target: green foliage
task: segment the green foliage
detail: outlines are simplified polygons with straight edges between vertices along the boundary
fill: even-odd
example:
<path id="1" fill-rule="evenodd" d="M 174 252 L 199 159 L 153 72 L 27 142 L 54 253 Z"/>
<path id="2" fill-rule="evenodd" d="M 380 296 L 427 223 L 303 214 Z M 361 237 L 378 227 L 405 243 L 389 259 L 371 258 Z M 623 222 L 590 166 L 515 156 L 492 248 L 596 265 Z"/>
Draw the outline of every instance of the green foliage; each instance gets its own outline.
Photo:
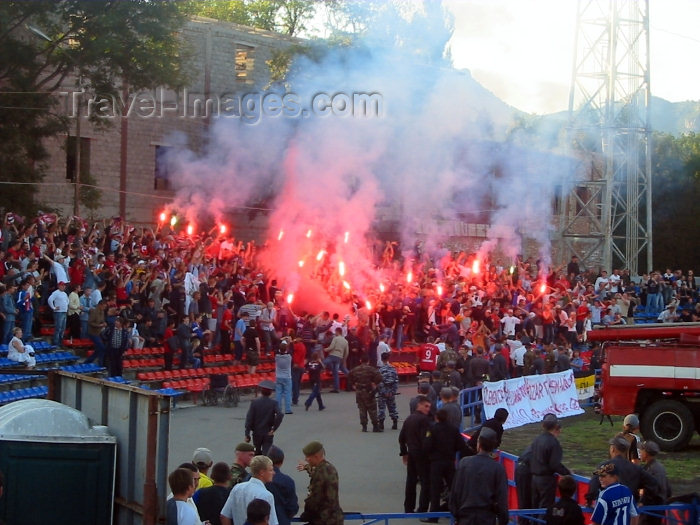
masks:
<path id="1" fill-rule="evenodd" d="M 63 0 L 62 1 L 0 2 L 0 158 L 0 173 L 4 181 L 39 182 L 43 176 L 47 154 L 43 144 L 44 139 L 69 130 L 72 124 L 61 112 L 68 99 L 62 99 L 55 92 L 70 85 L 104 95 L 117 95 L 124 83 L 133 91 L 160 86 L 179 87 L 185 84 L 184 64 L 185 58 L 176 35 L 186 18 L 174 2 L 139 0 L 123 1 L 111 0 L 96 2 L 84 0 Z M 35 208 L 33 186 L 3 187 L 0 204 L 25 213 L 31 213 Z"/>
<path id="2" fill-rule="evenodd" d="M 693 268 L 697 261 L 697 255 L 700 244 L 700 232 L 697 227 L 698 205 L 700 198 L 700 135 L 693 133 L 676 136 L 659 133 L 653 136 L 652 168 L 653 178 L 653 189 L 652 194 L 654 267 L 659 268 L 680 268 L 685 270 Z"/>
<path id="3" fill-rule="evenodd" d="M 316 2 L 309 0 L 190 0 L 178 3 L 180 11 L 188 16 L 197 15 L 207 17 L 222 21 L 230 22 L 281 33 L 291 36 L 295 36 L 306 29 L 306 23 L 314 16 L 316 8 Z"/>

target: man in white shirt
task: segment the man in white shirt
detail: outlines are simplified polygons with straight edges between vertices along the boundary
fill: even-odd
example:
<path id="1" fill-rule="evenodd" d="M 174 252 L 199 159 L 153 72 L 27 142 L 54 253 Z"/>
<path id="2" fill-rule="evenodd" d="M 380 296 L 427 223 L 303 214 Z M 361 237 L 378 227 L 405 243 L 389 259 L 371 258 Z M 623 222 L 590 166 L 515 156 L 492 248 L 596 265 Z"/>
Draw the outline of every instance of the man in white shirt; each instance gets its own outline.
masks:
<path id="1" fill-rule="evenodd" d="M 600 276 L 596 280 L 594 285 L 594 289 L 597 294 L 604 299 L 606 296 L 610 286 L 610 281 L 606 270 L 602 270 Z"/>
<path id="2" fill-rule="evenodd" d="M 266 456 L 259 455 L 253 458 L 250 464 L 250 468 L 252 476 L 249 481 L 235 485 L 231 491 L 226 502 L 222 508 L 220 517 L 222 525 L 244 525 L 246 521 L 248 504 L 255 499 L 261 499 L 268 502 L 271 507 L 269 525 L 279 525 L 274 505 L 274 496 L 265 487 L 265 483 L 271 483 L 275 473 L 272 461 Z"/>
<path id="3" fill-rule="evenodd" d="M 521 320 L 513 315 L 513 309 L 508 309 L 506 313 L 500 321 L 503 326 L 503 333 L 506 337 L 515 335 L 515 327 L 520 324 Z"/>
<path id="4" fill-rule="evenodd" d="M 384 353 L 391 353 L 391 349 L 387 342 L 387 337 L 384 335 L 382 335 L 379 342 L 377 346 L 377 367 L 382 367 L 381 355 Z"/>
<path id="5" fill-rule="evenodd" d="M 69 302 L 68 296 L 65 291 L 66 285 L 65 281 L 59 281 L 58 287 L 48 298 L 47 303 L 53 312 L 54 316 L 54 334 L 52 343 L 56 346 L 61 346 L 62 344 L 64 333 L 66 327 L 67 313 Z"/>

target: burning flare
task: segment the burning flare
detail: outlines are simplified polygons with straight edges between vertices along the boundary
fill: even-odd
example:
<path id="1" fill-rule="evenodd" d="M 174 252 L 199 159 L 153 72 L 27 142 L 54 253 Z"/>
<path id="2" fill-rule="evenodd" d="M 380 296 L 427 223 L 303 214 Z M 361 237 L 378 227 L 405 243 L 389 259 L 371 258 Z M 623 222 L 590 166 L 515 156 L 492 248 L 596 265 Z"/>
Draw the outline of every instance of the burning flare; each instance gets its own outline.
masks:
<path id="1" fill-rule="evenodd" d="M 339 274 L 342 278 L 345 274 L 345 263 L 341 261 L 340 260 L 338 267 Z"/>

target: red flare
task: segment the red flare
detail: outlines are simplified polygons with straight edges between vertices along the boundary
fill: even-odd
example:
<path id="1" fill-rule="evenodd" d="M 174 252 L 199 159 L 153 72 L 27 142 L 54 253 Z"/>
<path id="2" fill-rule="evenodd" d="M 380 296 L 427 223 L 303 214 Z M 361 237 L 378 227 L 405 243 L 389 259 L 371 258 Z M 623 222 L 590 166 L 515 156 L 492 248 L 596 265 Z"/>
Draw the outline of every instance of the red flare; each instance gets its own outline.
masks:
<path id="1" fill-rule="evenodd" d="M 344 262 L 340 261 L 338 267 L 339 274 L 342 278 L 345 274 L 345 266 Z"/>
<path id="2" fill-rule="evenodd" d="M 304 265 L 304 261 L 303 260 L 300 260 L 298 261 L 298 265 L 301 269 Z"/>
<path id="3" fill-rule="evenodd" d="M 167 215 L 164 211 L 160 213 L 159 218 L 160 222 L 165 222 L 167 219 Z"/>
<path id="4" fill-rule="evenodd" d="M 547 289 L 547 285 L 543 283 L 540 287 L 540 291 L 543 295 L 545 293 Z"/>
<path id="5" fill-rule="evenodd" d="M 282 241 L 280 240 L 282 239 L 284 235 L 284 231 L 282 230 L 280 230 L 278 237 L 278 241 Z"/>
<path id="6" fill-rule="evenodd" d="M 410 271 L 409 271 L 406 278 L 407 282 L 407 283 L 411 283 L 413 279 L 413 273 Z"/>
<path id="7" fill-rule="evenodd" d="M 472 271 L 474 274 L 478 274 L 480 271 L 480 263 L 478 259 L 475 259 L 472 265 Z"/>
<path id="8" fill-rule="evenodd" d="M 287 300 L 287 304 L 291 304 L 292 303 L 294 298 L 294 294 L 293 293 L 289 293 L 291 294 L 288 294 L 286 300 Z"/>
<path id="9" fill-rule="evenodd" d="M 222 223 L 219 227 L 220 234 L 225 235 L 227 231 L 227 226 L 223 224 Z"/>
<path id="10" fill-rule="evenodd" d="M 350 290 L 351 286 L 350 285 L 347 281 L 343 281 L 343 287 L 349 290 Z"/>
<path id="11" fill-rule="evenodd" d="M 365 305 L 368 310 L 372 310 L 372 305 L 370 301 L 368 299 L 365 303 Z"/>
<path id="12" fill-rule="evenodd" d="M 306 237 L 309 238 L 311 237 L 312 231 L 313 230 L 309 229 L 306 234 Z"/>
<path id="13" fill-rule="evenodd" d="M 385 292 L 385 287 L 383 283 L 380 283 L 379 286 L 380 292 L 383 293 Z"/>
<path id="14" fill-rule="evenodd" d="M 326 253 L 325 250 L 320 250 L 317 255 L 316 258 L 317 261 L 321 261 L 325 254 Z"/>
<path id="15" fill-rule="evenodd" d="M 443 292 L 443 287 L 440 285 L 438 285 L 437 288 L 437 294 L 440 296 L 442 296 Z"/>
<path id="16" fill-rule="evenodd" d="M 346 243 L 347 245 L 349 238 L 349 232 L 346 231 L 344 235 L 344 243 Z"/>
<path id="17" fill-rule="evenodd" d="M 187 235 L 192 235 L 194 231 L 193 225 L 189 224 L 186 229 Z"/>

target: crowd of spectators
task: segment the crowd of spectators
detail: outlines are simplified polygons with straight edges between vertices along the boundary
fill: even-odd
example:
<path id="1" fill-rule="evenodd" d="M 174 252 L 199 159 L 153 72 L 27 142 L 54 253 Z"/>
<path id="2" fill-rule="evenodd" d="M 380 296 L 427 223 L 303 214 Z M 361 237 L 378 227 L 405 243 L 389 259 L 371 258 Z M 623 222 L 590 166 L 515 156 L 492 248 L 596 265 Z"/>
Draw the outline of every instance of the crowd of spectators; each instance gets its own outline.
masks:
<path id="1" fill-rule="evenodd" d="M 440 257 L 429 257 L 418 244 L 402 261 L 390 245 L 375 260 L 377 271 L 388 277 L 381 291 L 353 290 L 338 298 L 338 312 L 295 312 L 287 301 L 283 275 L 261 264 L 260 249 L 253 241 L 245 243 L 215 229 L 194 235 L 165 228 L 134 227 L 119 218 L 89 224 L 79 217 L 62 218 L 47 212 L 30 219 L 7 212 L 0 231 L 0 259 L 2 343 L 9 343 L 15 326 L 22 328 L 24 342 L 37 335 L 47 310 L 52 311 L 55 345 L 69 338 L 91 338 L 97 350 L 92 358 L 102 363 L 129 347 L 165 345 L 167 367 L 172 366 L 172 355 L 179 352 L 181 366 L 200 366 L 208 351 L 220 351 L 240 362 L 245 351 L 249 361 L 257 359 L 256 352 L 270 353 L 287 334 L 304 343 L 308 359 L 313 351 L 329 346 L 338 327 L 349 343 L 349 353 L 342 364 L 352 369 L 363 353 L 370 353 L 370 362 L 378 363 L 376 347 L 399 349 L 412 343 L 425 343 L 429 338 L 456 349 L 465 345 L 474 356 L 480 347 L 487 356 L 497 344 L 525 338 L 543 350 L 552 343 L 567 349 L 571 358 L 593 326 L 633 323 L 635 311 L 658 317 L 662 322 L 699 321 L 698 287 L 692 271 L 668 270 L 633 277 L 625 270 L 582 269 L 575 255 L 566 267 L 549 268 L 532 259 L 518 258 L 509 266 L 497 261 L 479 260 L 478 255 L 444 250 Z"/>

